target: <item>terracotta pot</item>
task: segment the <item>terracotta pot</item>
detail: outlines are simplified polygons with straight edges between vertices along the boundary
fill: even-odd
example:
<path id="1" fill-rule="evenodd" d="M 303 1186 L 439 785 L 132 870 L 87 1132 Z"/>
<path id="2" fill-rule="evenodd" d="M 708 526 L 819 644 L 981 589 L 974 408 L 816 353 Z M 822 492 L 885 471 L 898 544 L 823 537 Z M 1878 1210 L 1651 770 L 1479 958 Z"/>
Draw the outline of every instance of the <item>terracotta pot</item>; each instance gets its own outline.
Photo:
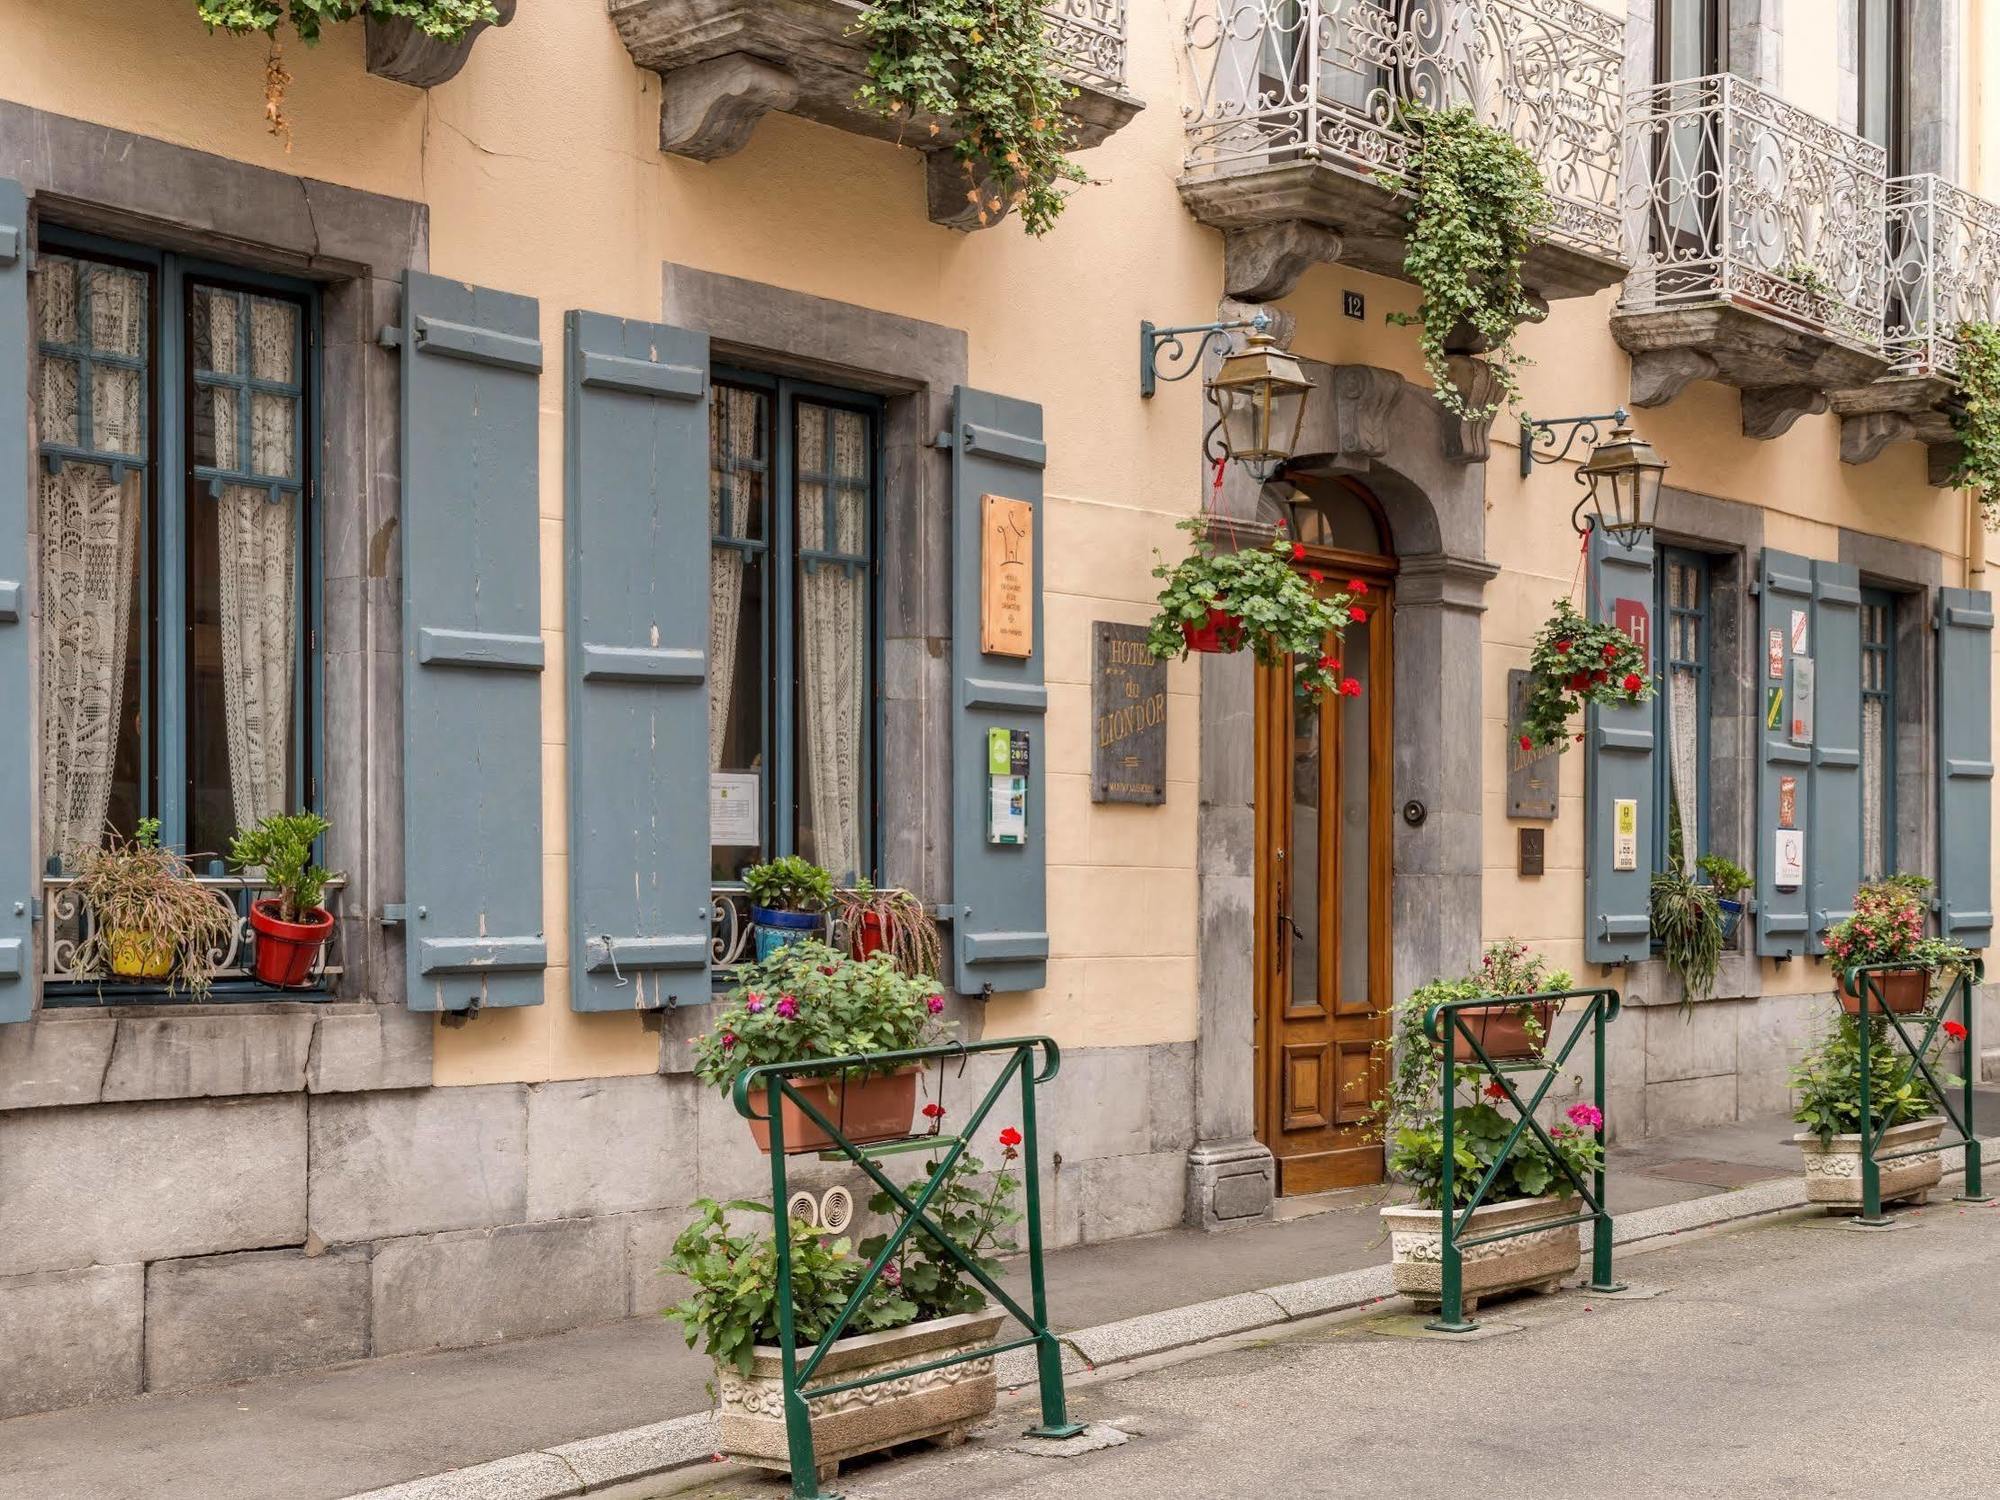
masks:
<path id="1" fill-rule="evenodd" d="M 834 1075 L 813 1076 L 792 1080 L 792 1088 L 805 1098 L 853 1144 L 871 1144 L 910 1136 L 916 1109 L 918 1069 L 913 1066 L 893 1074 L 842 1079 Z M 809 1119 L 789 1097 L 780 1099 L 786 1155 L 791 1155 L 830 1149 L 833 1139 Z M 754 1117 L 748 1123 L 759 1150 L 769 1155 L 771 1149 L 769 1120 Z M 761 1108 L 765 1100 L 753 1097 L 752 1108 Z"/>
<path id="2" fill-rule="evenodd" d="M 808 1401 L 815 1460 L 824 1470 L 858 1455 L 926 1437 L 955 1439 L 994 1411 L 997 1390 L 993 1358 L 985 1357 Z M 996 1340 L 1005 1317 L 996 1309 L 932 1320 L 882 1332 L 844 1337 L 833 1343 L 815 1378 L 817 1384 L 910 1367 L 990 1345 Z M 789 1470 L 779 1347 L 757 1345 L 751 1374 L 741 1375 L 733 1365 L 717 1365 L 719 1448 L 726 1455 L 760 1467 Z M 812 1345 L 796 1350 L 801 1363 L 812 1354 Z"/>
<path id="3" fill-rule="evenodd" d="M 1466 1314 L 1475 1310 L 1479 1298 L 1531 1287 L 1552 1291 L 1578 1269 L 1582 1252 L 1578 1226 L 1571 1224 L 1471 1246 L 1462 1250 L 1462 1292 Z M 1442 1288 L 1442 1231 L 1439 1211 L 1399 1205 L 1379 1211 L 1392 1246 L 1392 1281 L 1396 1290 L 1427 1311 L 1439 1307 Z M 1483 1205 L 1475 1210 L 1463 1237 L 1469 1239 L 1542 1221 L 1571 1218 L 1586 1209 L 1581 1199 L 1550 1196 Z"/>
<path id="4" fill-rule="evenodd" d="M 1528 1005 L 1517 1003 L 1502 1003 L 1460 1010 L 1455 1014 L 1463 1020 L 1465 1030 L 1477 1039 L 1487 1056 L 1494 1061 L 1517 1060 L 1537 1056 L 1548 1039 L 1558 1002 L 1539 1001 Z M 1539 1028 L 1539 1038 L 1530 1034 L 1523 1010 L 1531 1010 Z"/>
<path id="5" fill-rule="evenodd" d="M 148 931 L 113 928 L 107 935 L 110 965 L 113 975 L 123 978 L 146 979 L 165 979 L 173 972 L 177 948 L 169 939 Z"/>
<path id="6" fill-rule="evenodd" d="M 1929 971 L 1921 968 L 1908 968 L 1874 974 L 1869 1009 L 1871 1015 L 1879 1014 L 1885 1005 L 1888 1011 L 1903 1015 L 1921 1012 L 1928 1002 L 1931 977 Z M 1844 980 L 1838 993 L 1843 1010 L 1848 1015 L 1859 1016 L 1861 1007 L 1861 998 L 1858 987 L 1853 988 Z"/>
<path id="7" fill-rule="evenodd" d="M 854 958 L 863 961 L 887 947 L 885 924 L 882 914 L 873 910 L 860 912 L 856 919 L 851 941 L 851 951 Z"/>
<path id="8" fill-rule="evenodd" d="M 286 922 L 280 914 L 283 907 L 276 899 L 260 899 L 251 904 L 248 921 L 257 938 L 253 971 L 260 983 L 281 988 L 301 987 L 310 981 L 315 963 L 334 926 L 334 917 L 323 908 L 313 908 L 301 922 Z"/>
<path id="9" fill-rule="evenodd" d="M 1243 646 L 1243 623 L 1241 617 L 1211 606 L 1207 612 L 1207 625 L 1197 626 L 1184 622 L 1181 627 L 1189 650 L 1203 653 L 1226 654 L 1240 651 Z"/>

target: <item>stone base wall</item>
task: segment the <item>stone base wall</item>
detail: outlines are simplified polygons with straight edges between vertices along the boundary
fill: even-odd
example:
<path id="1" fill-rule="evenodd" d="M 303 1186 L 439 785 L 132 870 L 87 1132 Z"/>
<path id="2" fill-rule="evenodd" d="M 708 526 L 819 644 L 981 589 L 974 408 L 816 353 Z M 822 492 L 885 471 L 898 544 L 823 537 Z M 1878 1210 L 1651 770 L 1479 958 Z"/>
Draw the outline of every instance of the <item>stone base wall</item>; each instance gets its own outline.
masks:
<path id="1" fill-rule="evenodd" d="M 655 1313 L 681 1293 L 658 1271 L 694 1197 L 769 1196 L 768 1164 L 725 1099 L 685 1075 L 337 1093 L 310 1092 L 299 1077 L 289 1092 L 0 1109 L 0 1416 L 305 1369 L 359 1358 L 485 1344 Z M 1193 1115 L 1193 1044 L 1072 1051 L 1038 1098 L 1047 1243 L 1058 1247 L 1163 1229 L 1181 1222 Z M 818 1192 L 841 1181 L 866 1205 L 861 1174 L 807 1157 L 793 1159 L 793 1185 Z M 951 1118 L 965 1119 L 994 1073 L 977 1058 L 962 1078 L 950 1069 L 943 1098 Z M 982 1136 L 1020 1122 L 1011 1096 L 997 1103 Z M 991 1166 L 998 1143 L 983 1138 L 974 1149 Z M 917 1176 L 921 1161 L 904 1157 L 897 1169 Z"/>

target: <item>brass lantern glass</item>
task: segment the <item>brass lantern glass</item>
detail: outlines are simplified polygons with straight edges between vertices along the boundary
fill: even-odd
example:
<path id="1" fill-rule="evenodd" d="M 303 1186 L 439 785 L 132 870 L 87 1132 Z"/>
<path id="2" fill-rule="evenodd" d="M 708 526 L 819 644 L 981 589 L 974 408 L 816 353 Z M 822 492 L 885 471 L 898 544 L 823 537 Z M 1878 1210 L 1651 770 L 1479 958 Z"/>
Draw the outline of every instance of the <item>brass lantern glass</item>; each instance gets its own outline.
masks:
<path id="1" fill-rule="evenodd" d="M 1314 388 L 1295 356 L 1280 347 L 1270 335 L 1260 330 L 1250 334 L 1244 348 L 1225 357 L 1215 377 L 1208 384 L 1208 393 L 1220 411 L 1223 449 L 1230 458 L 1246 464 L 1282 464 L 1294 454 L 1302 425 L 1306 395 Z"/>
<path id="2" fill-rule="evenodd" d="M 1596 447 L 1582 468 L 1599 527 L 1628 546 L 1654 527 L 1666 463 L 1647 442 L 1634 436 L 1630 427 L 1618 426 L 1606 441 Z"/>

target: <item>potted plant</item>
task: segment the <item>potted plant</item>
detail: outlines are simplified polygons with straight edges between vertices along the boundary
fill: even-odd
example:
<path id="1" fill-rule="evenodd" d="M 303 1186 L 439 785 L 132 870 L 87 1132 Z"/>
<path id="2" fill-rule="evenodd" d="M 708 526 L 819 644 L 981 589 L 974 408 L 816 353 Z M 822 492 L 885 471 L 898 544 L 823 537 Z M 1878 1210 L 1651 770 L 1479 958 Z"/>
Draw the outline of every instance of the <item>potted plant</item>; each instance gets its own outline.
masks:
<path id="1" fill-rule="evenodd" d="M 1707 880 L 1713 892 L 1722 921 L 1722 942 L 1726 949 L 1735 943 L 1748 895 L 1753 888 L 1753 878 L 1744 868 L 1718 854 L 1710 853 L 1697 860 L 1697 869 Z"/>
<path id="2" fill-rule="evenodd" d="M 1886 1129 L 1877 1147 L 1879 1180 L 1880 1202 L 1923 1198 L 1942 1178 L 1942 1157 L 1933 1151 L 1894 1156 L 1937 1139 L 1944 1125 L 1934 1096 L 1919 1067 L 1890 1039 L 1886 1017 L 1871 1016 L 1869 1061 L 1870 1109 L 1865 1122 L 1860 1108 L 1860 1020 L 1846 1012 L 1794 1068 L 1791 1081 L 1798 1101 L 1793 1118 L 1806 1128 L 1793 1139 L 1802 1151 L 1809 1201 L 1838 1209 L 1862 1209 L 1861 1132 Z M 1947 1022 L 1946 1034 L 1962 1036 L 1964 1027 Z"/>
<path id="3" fill-rule="evenodd" d="M 866 1056 L 931 1046 L 950 1028 L 939 1018 L 946 1004 L 934 978 L 904 974 L 886 951 L 860 961 L 813 938 L 786 945 L 741 971 L 712 1027 L 695 1041 L 696 1073 L 704 1081 L 727 1092 L 740 1074 L 757 1064 Z M 791 1085 L 856 1145 L 909 1136 L 916 1108 L 917 1068 L 885 1069 L 858 1064 L 852 1069 L 800 1077 Z M 788 1098 L 782 1104 L 786 1154 L 828 1149 L 833 1140 Z M 769 1120 L 755 1117 L 749 1123 L 760 1150 L 770 1151 Z"/>
<path id="4" fill-rule="evenodd" d="M 779 947 L 823 933 L 826 913 L 833 900 L 832 880 L 826 870 L 795 854 L 747 868 L 743 877 L 755 930 L 755 952 L 760 961 L 771 956 Z"/>
<path id="5" fill-rule="evenodd" d="M 1931 881 L 1921 876 L 1898 874 L 1856 890 L 1853 913 L 1826 930 L 1825 939 L 1842 1006 L 1849 1015 L 1858 1015 L 1862 1001 L 1856 971 L 1866 966 L 1894 964 L 1898 969 L 1868 976 L 1881 1005 L 1901 1015 L 1924 1010 L 1944 968 L 1970 963 L 1972 955 L 1967 948 L 1923 935 Z"/>
<path id="6" fill-rule="evenodd" d="M 142 819 L 129 841 L 107 829 L 103 843 L 76 853 L 73 886 L 88 907 L 93 922 L 76 955 L 77 972 L 140 980 L 165 980 L 170 992 L 178 981 L 197 999 L 209 992 L 217 960 L 231 948 L 236 934 L 237 916 L 220 895 L 199 883 L 185 859 L 159 843 L 159 819 Z"/>
<path id="7" fill-rule="evenodd" d="M 1555 601 L 1554 611 L 1539 631 L 1531 649 L 1530 672 L 1521 748 L 1568 748 L 1570 717 L 1587 705 L 1614 708 L 1650 700 L 1654 689 L 1643 650 L 1616 624 L 1589 620 L 1566 598 Z"/>
<path id="8" fill-rule="evenodd" d="M 1452 1110 L 1454 1177 L 1452 1206 L 1461 1213 L 1503 1148 L 1515 1121 L 1493 1101 L 1506 1097 L 1498 1082 L 1487 1083 L 1482 1098 L 1476 1069 L 1460 1077 L 1461 1098 L 1442 1099 L 1441 1047 L 1424 1032 L 1422 1020 L 1431 1005 L 1489 993 L 1483 978 L 1433 981 L 1398 1003 L 1389 1049 L 1393 1054 L 1385 1095 L 1375 1102 L 1392 1173 L 1414 1188 L 1414 1204 L 1384 1207 L 1380 1212 L 1391 1241 L 1393 1283 L 1398 1291 L 1426 1309 L 1438 1306 L 1441 1296 L 1443 1111 Z M 1472 1218 L 1468 1237 L 1573 1216 L 1573 1185 L 1539 1139 L 1524 1133 Z M 1580 1243 L 1573 1224 L 1490 1242 L 1463 1260 L 1465 1307 L 1470 1313 L 1480 1298 L 1532 1286 L 1552 1290 L 1580 1264 Z M 1593 1105 L 1577 1102 L 1549 1132 L 1561 1157 L 1581 1176 L 1596 1171 L 1602 1156 L 1602 1117 Z M 1567 975 L 1548 971 L 1516 944 L 1504 943 L 1487 954 L 1504 977 L 1532 972 L 1551 988 L 1567 988 Z"/>
<path id="9" fill-rule="evenodd" d="M 1724 942 L 1724 920 L 1714 889 L 1696 882 L 1678 864 L 1651 876 L 1650 909 L 1652 935 L 1668 968 L 1681 980 L 1683 1009 L 1711 996 Z"/>
<path id="10" fill-rule="evenodd" d="M 1532 1058 L 1541 1051 L 1561 1002 L 1551 1000 L 1534 1000 L 1469 1007 L 1457 1013 L 1490 1059 L 1497 1061 Z M 1468 977 L 1477 994 L 1502 997 L 1531 996 L 1570 988 L 1572 981 L 1569 971 L 1549 968 L 1546 959 L 1510 937 L 1485 948 L 1479 969 Z"/>
<path id="11" fill-rule="evenodd" d="M 313 845 L 331 828 L 326 819 L 314 812 L 269 815 L 254 827 L 238 831 L 232 842 L 229 859 L 242 870 L 255 872 L 271 896 L 251 902 L 248 921 L 256 936 L 254 972 L 260 982 L 283 989 L 308 983 L 322 948 L 333 931 L 334 918 L 322 905 L 326 884 L 336 876 L 313 861 Z"/>
<path id="12" fill-rule="evenodd" d="M 882 889 L 863 879 L 853 889 L 836 892 L 833 899 L 836 924 L 847 933 L 850 950 L 857 959 L 864 959 L 886 950 L 906 975 L 936 978 L 941 972 L 943 949 L 941 933 L 929 908 L 911 892 L 898 888 Z"/>
<path id="13" fill-rule="evenodd" d="M 729 1221 L 773 1212 L 763 1203 L 700 1200 L 665 1269 L 689 1278 L 694 1292 L 665 1315 L 681 1324 L 691 1348 L 700 1344 L 715 1361 L 721 1453 L 762 1468 L 789 1469 L 783 1402 L 782 1358 L 775 1298 L 776 1247 L 769 1230 L 738 1231 Z M 907 1239 L 820 1366 L 815 1379 L 844 1380 L 918 1365 L 993 1344 L 1005 1318 L 921 1228 Z M 860 1454 L 927 1437 L 955 1439 L 994 1410 L 997 1388 L 992 1359 L 979 1359 L 809 1401 L 815 1459 L 824 1473 Z M 1003 1162 L 989 1186 L 977 1185 L 985 1168 L 968 1151 L 959 1157 L 931 1202 L 930 1217 L 992 1275 L 1004 1232 L 1022 1217 L 1015 1205 L 1020 1134 L 1011 1128 L 999 1132 Z M 848 1240 L 796 1218 L 790 1222 L 792 1291 L 798 1360 L 809 1358 L 886 1240 L 872 1237 L 855 1254 Z M 940 1168 L 935 1160 L 908 1192 L 915 1195 Z M 888 1213 L 894 1202 L 880 1193 L 870 1207 Z"/>
<path id="14" fill-rule="evenodd" d="M 1261 665 L 1276 667 L 1291 663 L 1300 696 L 1315 702 L 1330 694 L 1357 696 L 1362 688 L 1356 678 L 1342 676 L 1339 648 L 1346 625 L 1365 621 L 1365 610 L 1352 602 L 1355 595 L 1365 593 L 1365 584 L 1351 582 L 1343 589 L 1327 589 L 1322 573 L 1297 569 L 1307 549 L 1281 535 L 1265 546 L 1219 552 L 1208 537 L 1209 519 L 1197 515 L 1179 523 L 1192 537 L 1189 554 L 1170 568 L 1161 560 L 1152 573 L 1163 581 L 1146 644 L 1155 658 L 1185 657 L 1192 652 L 1236 652 L 1248 644 Z"/>

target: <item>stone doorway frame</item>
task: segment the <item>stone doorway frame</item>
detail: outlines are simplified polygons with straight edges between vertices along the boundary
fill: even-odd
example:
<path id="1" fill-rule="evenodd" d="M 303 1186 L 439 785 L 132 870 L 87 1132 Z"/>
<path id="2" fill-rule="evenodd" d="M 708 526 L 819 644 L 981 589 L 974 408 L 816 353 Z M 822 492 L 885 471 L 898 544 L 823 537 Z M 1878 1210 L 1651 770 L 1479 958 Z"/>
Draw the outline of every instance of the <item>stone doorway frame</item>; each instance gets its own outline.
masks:
<path id="1" fill-rule="evenodd" d="M 1306 406 L 1296 470 L 1363 477 L 1383 507 L 1400 567 L 1395 608 L 1393 796 L 1400 810 L 1393 837 L 1392 972 L 1396 994 L 1471 964 L 1479 949 L 1482 915 L 1482 631 L 1485 585 L 1499 570 L 1484 557 L 1485 464 L 1447 458 L 1457 426 L 1427 391 L 1382 368 L 1301 361 L 1316 384 Z M 1269 1151 L 1256 1137 L 1253 1066 L 1255 958 L 1254 662 L 1242 654 L 1201 658 L 1198 842 L 1198 1025 L 1195 1144 L 1188 1154 L 1187 1224 L 1213 1230 L 1272 1217 L 1276 1169 Z M 1272 493 L 1237 471 L 1226 476 L 1221 505 L 1246 539 L 1272 535 L 1282 511 Z"/>

